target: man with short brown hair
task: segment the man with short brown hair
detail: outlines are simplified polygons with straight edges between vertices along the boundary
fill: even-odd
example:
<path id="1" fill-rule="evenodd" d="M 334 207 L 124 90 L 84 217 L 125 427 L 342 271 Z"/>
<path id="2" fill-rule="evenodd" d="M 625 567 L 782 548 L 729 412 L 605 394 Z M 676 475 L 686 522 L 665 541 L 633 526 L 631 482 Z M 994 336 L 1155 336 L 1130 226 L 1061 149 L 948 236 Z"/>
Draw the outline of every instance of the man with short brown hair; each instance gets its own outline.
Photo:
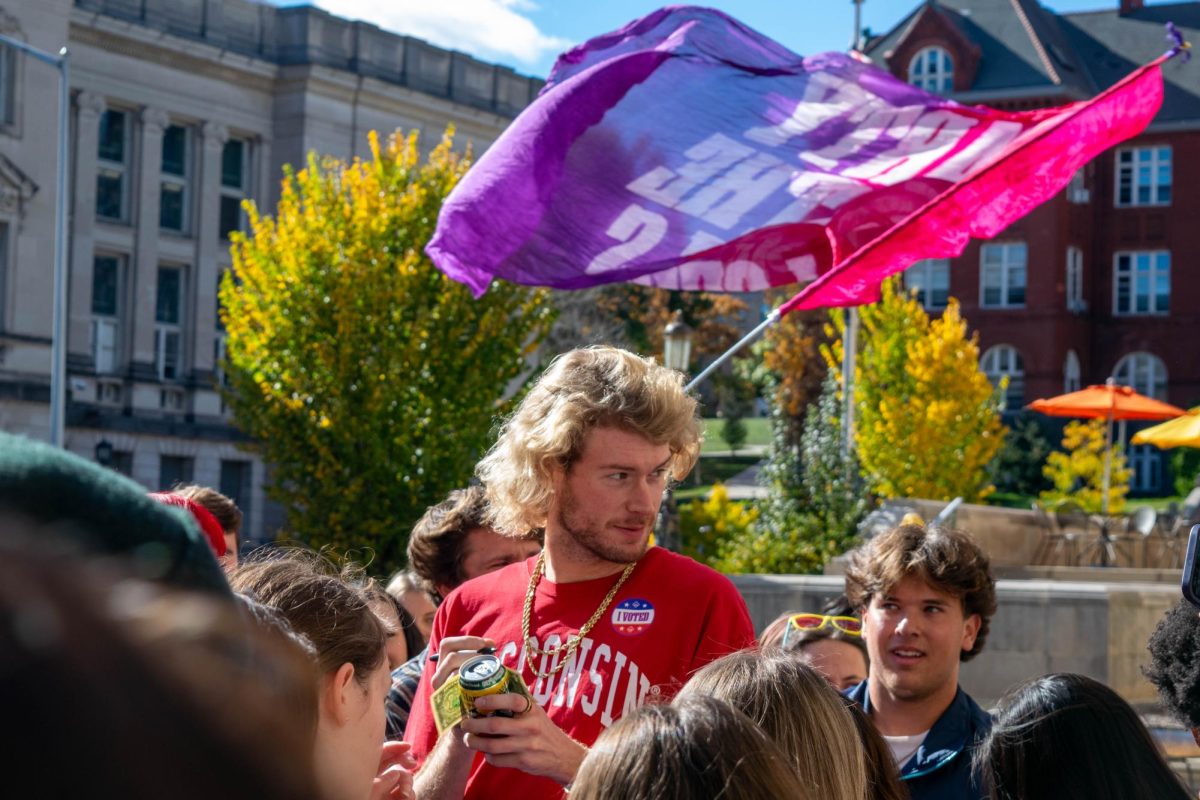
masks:
<path id="1" fill-rule="evenodd" d="M 501 536 L 487 523 L 487 500 L 483 487 L 478 485 L 450 492 L 445 501 L 428 509 L 412 530 L 407 549 L 409 567 L 419 579 L 425 591 L 436 605 L 452 590 L 467 580 L 536 555 L 540 548 L 540 542 L 536 532 L 525 539 Z"/>
<path id="2" fill-rule="evenodd" d="M 414 576 L 422 591 L 422 599 L 436 607 L 448 593 L 466 581 L 536 556 L 541 548 L 540 539 L 535 533 L 526 538 L 501 536 L 487 522 L 487 504 L 484 490 L 478 485 L 451 491 L 444 501 L 429 508 L 413 528 L 408 543 L 409 570 L 394 577 L 386 589 L 408 608 L 408 604 L 398 591 L 408 575 Z M 423 650 L 392 672 L 392 686 L 387 699 L 387 735 L 391 740 L 403 737 L 415 693 L 428 657 L 428 650 Z M 432 622 L 409 607 L 427 644 Z"/>
<path id="3" fill-rule="evenodd" d="M 935 800 L 986 797 L 971 773 L 971 750 L 991 726 L 991 718 L 958 685 L 960 663 L 975 657 L 983 648 L 992 614 L 996 611 L 995 586 L 986 555 L 965 533 L 931 526 L 902 525 L 870 541 L 851 554 L 846 572 L 846 595 L 862 617 L 862 634 L 870 655 L 870 677 L 849 692 L 849 697 L 861 705 L 888 743 L 913 800 Z"/>
<path id="4" fill-rule="evenodd" d="M 223 569 L 228 573 L 238 566 L 241 527 L 243 522 L 243 513 L 232 499 L 212 488 L 191 484 L 177 485 L 172 492 L 198 504 L 215 517 L 223 531 L 226 544 L 225 554 L 217 558 Z"/>

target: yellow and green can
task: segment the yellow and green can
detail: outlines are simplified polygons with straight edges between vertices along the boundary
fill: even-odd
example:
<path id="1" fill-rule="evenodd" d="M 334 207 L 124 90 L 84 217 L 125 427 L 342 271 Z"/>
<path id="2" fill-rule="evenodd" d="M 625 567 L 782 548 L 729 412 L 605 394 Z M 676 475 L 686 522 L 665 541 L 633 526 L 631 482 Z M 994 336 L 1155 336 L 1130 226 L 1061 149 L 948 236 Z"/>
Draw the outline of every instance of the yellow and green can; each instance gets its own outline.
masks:
<path id="1" fill-rule="evenodd" d="M 474 718 L 490 716 L 513 717 L 513 712 L 505 710 L 490 712 L 478 711 L 475 706 L 475 698 L 505 693 L 510 691 L 510 677 L 507 669 L 496 655 L 484 654 L 474 657 L 463 663 L 459 670 L 459 685 L 463 709 L 467 715 Z"/>

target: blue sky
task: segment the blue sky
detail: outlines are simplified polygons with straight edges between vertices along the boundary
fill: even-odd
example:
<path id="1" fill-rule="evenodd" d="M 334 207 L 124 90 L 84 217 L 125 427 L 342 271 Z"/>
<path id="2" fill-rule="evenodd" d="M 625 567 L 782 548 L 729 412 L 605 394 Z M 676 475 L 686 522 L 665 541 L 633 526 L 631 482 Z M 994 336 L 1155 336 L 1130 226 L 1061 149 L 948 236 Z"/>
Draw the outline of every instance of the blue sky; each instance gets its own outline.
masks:
<path id="1" fill-rule="evenodd" d="M 314 0 L 310 3 L 347 18 L 366 20 L 389 30 L 419 37 L 443 47 L 459 50 L 488 61 L 505 64 L 525 74 L 546 77 L 558 53 L 568 47 L 617 28 L 660 7 L 663 3 L 638 0 Z M 714 0 L 708 3 L 803 55 L 848 48 L 853 28 L 853 6 L 850 0 Z M 865 0 L 862 7 L 863 26 L 882 33 L 896 24 L 923 0 Z M 1053 0 L 1046 5 L 1059 12 L 1115 8 L 1118 0 Z M 303 5 L 295 0 L 267 0 L 280 5 Z"/>

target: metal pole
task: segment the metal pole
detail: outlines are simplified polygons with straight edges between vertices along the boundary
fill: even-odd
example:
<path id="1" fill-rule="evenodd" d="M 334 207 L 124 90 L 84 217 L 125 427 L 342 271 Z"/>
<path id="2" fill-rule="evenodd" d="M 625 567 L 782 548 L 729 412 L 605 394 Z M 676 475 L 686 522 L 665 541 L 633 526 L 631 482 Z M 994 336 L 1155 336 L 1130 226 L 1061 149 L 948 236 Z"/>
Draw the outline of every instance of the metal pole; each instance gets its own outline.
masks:
<path id="1" fill-rule="evenodd" d="M 771 325 L 778 321 L 781 317 L 779 310 L 775 309 L 757 326 L 743 337 L 703 370 L 686 385 L 685 391 L 689 391 L 697 386 L 743 347 L 757 338 Z"/>
<path id="2" fill-rule="evenodd" d="M 861 41 L 861 33 L 862 29 L 861 22 L 861 7 L 863 0 L 852 0 L 854 7 L 854 30 L 851 42 L 851 49 L 856 51 L 860 49 Z"/>
<path id="3" fill-rule="evenodd" d="M 859 324 L 859 316 L 857 307 L 849 307 L 846 312 L 846 321 L 843 339 L 842 381 L 844 410 L 843 417 L 843 445 L 842 450 L 843 458 L 848 460 L 853 452 L 854 448 L 854 379 L 856 358 L 857 336 Z"/>
<path id="4" fill-rule="evenodd" d="M 14 38 L 0 34 L 0 43 L 10 46 L 58 69 L 60 74 L 59 99 L 59 119 L 55 216 L 55 241 L 53 273 L 52 327 L 49 418 L 50 444 L 56 447 L 64 447 L 66 360 L 66 303 L 67 273 L 66 268 L 67 222 L 69 111 L 69 54 L 66 47 L 61 48 L 57 56 L 34 47 Z"/>
<path id="5" fill-rule="evenodd" d="M 56 204 L 53 305 L 53 334 L 51 352 L 52 367 L 50 408 L 51 446 L 65 447 L 65 401 L 67 333 L 66 315 L 67 273 L 66 265 L 67 227 L 69 109 L 69 59 L 66 47 L 60 50 L 59 130 L 57 166 L 58 172 Z"/>

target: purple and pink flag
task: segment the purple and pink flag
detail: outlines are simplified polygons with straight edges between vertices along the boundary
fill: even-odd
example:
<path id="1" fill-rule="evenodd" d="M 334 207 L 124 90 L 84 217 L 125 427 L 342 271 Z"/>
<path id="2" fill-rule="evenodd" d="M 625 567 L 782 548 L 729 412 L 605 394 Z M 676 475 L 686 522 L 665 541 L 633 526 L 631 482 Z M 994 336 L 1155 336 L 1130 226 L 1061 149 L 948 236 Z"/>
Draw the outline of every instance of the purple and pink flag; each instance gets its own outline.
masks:
<path id="1" fill-rule="evenodd" d="M 1014 113 L 963 105 L 925 92 L 850 56 L 834 53 L 803 58 L 714 9 L 668 7 L 562 54 L 541 93 L 477 162 L 446 200 L 427 251 L 437 266 L 481 296 L 494 278 L 568 290 L 621 281 L 682 290 L 745 291 L 812 281 L 781 310 L 862 304 L 877 299 L 880 281 L 921 259 L 957 257 L 971 237 L 990 238 L 1063 188 L 1079 168 L 1102 151 L 1142 131 L 1163 100 L 1159 60 L 1143 67 L 1092 100 L 1050 109 Z"/>

